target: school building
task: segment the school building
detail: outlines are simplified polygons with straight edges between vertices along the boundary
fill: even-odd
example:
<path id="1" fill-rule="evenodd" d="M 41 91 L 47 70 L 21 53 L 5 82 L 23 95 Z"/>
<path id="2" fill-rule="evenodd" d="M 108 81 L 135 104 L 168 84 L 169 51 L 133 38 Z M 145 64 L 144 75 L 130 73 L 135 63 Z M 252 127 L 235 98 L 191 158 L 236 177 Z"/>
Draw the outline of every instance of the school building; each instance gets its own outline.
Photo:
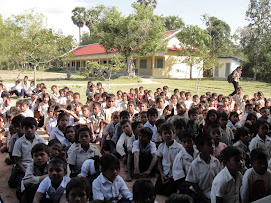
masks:
<path id="1" fill-rule="evenodd" d="M 149 56 L 141 57 L 134 56 L 135 71 L 136 75 L 143 76 L 147 76 L 155 78 L 190 78 L 190 67 L 184 63 L 185 56 L 179 56 L 176 49 L 180 49 L 180 42 L 176 36 L 181 30 L 173 30 L 166 32 L 165 40 L 167 43 L 166 51 L 161 51 Z M 114 51 L 107 53 L 103 46 L 97 43 L 77 47 L 69 52 L 73 52 L 73 57 L 65 61 L 65 65 L 67 70 L 74 71 L 76 72 L 85 70 L 87 61 L 96 61 L 100 64 L 110 63 L 110 59 L 115 55 L 119 55 L 118 51 Z M 192 78 L 203 78 L 203 64 L 202 62 L 192 67 Z M 120 73 L 126 74 L 126 66 L 120 70 Z"/>

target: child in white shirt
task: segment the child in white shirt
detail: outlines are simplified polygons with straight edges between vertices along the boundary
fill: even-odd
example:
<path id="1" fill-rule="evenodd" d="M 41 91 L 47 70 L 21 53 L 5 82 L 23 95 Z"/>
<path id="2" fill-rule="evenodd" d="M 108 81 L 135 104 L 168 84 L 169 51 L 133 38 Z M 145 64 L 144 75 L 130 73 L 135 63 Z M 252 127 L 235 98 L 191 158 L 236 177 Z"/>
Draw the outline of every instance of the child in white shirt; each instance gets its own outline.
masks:
<path id="1" fill-rule="evenodd" d="M 93 182 L 92 188 L 93 194 L 93 199 L 96 200 L 108 200 L 113 203 L 121 202 L 120 198 L 120 194 L 125 200 L 132 201 L 132 195 L 127 186 L 122 178 L 118 175 L 120 170 L 120 163 L 117 157 L 116 157 L 112 154 L 106 154 L 104 155 L 103 155 L 100 161 L 102 170 L 102 172 Z"/>

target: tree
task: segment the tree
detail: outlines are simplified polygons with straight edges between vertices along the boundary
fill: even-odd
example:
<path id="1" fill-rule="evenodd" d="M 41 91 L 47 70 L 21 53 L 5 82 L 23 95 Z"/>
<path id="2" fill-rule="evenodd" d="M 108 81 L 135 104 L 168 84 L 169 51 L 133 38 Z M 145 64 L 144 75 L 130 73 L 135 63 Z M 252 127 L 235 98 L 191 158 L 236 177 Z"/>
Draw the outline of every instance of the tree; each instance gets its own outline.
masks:
<path id="1" fill-rule="evenodd" d="M 81 38 L 81 45 L 86 45 L 94 43 L 96 41 L 93 41 L 90 34 L 88 33 L 90 32 L 83 32 Z"/>
<path id="2" fill-rule="evenodd" d="M 142 6 L 139 4 L 133 4 L 135 12 L 127 17 L 122 16 L 118 10 L 114 7 L 105 11 L 103 20 L 100 23 L 96 24 L 93 35 L 96 40 L 105 47 L 107 52 L 114 51 L 120 52 L 123 57 L 127 60 L 127 72 L 130 77 L 135 75 L 133 59 L 134 55 L 137 55 L 138 57 L 151 55 L 163 47 L 163 40 L 165 33 L 165 27 L 163 26 L 163 22 L 160 17 L 153 14 L 153 7 L 150 6 L 146 7 Z"/>
<path id="3" fill-rule="evenodd" d="M 73 14 L 71 18 L 73 22 L 79 29 L 79 46 L 81 42 L 81 29 L 85 24 L 85 8 L 83 7 L 77 7 L 72 10 L 72 14 Z"/>
<path id="4" fill-rule="evenodd" d="M 163 17 L 166 29 L 169 30 L 179 29 L 183 27 L 184 26 L 184 22 L 183 22 L 182 18 L 180 18 L 177 16 L 165 16 L 167 17 Z"/>
<path id="5" fill-rule="evenodd" d="M 99 5 L 97 6 L 96 6 L 85 11 L 84 16 L 85 21 L 85 25 L 88 27 L 90 34 L 91 37 L 91 33 L 93 29 L 93 26 L 100 22 L 103 17 L 103 11 L 108 7 L 106 7 L 103 5 Z"/>
<path id="6" fill-rule="evenodd" d="M 157 4 L 157 1 L 155 0 L 137 0 L 137 4 L 138 3 L 146 8 L 146 7 L 150 6 L 154 8 L 156 8 Z"/>
<path id="7" fill-rule="evenodd" d="M 270 40 L 271 18 L 271 2 L 268 0 L 250 0 L 249 7 L 246 13 L 246 18 L 249 22 L 248 28 L 243 29 L 241 33 L 241 43 L 244 48 L 245 53 L 249 56 L 249 59 L 255 61 L 255 67 L 253 79 L 256 80 L 258 71 L 260 67 L 260 59 L 261 55 L 265 53 L 267 46 L 267 41 Z"/>
<path id="8" fill-rule="evenodd" d="M 217 58 L 211 55 L 210 51 L 209 51 L 212 40 L 207 30 L 203 30 L 197 26 L 190 25 L 186 25 L 181 32 L 177 34 L 177 36 L 180 42 L 180 50 L 178 50 L 178 54 L 181 56 L 185 56 L 185 58 L 183 62 L 190 66 L 190 79 L 192 79 L 192 72 L 193 68 L 196 68 L 200 70 L 199 72 L 203 71 L 203 69 L 211 69 L 216 65 L 218 64 Z M 196 85 L 195 83 L 196 91 L 199 91 L 199 85 L 201 77 L 201 75 L 198 75 Z"/>

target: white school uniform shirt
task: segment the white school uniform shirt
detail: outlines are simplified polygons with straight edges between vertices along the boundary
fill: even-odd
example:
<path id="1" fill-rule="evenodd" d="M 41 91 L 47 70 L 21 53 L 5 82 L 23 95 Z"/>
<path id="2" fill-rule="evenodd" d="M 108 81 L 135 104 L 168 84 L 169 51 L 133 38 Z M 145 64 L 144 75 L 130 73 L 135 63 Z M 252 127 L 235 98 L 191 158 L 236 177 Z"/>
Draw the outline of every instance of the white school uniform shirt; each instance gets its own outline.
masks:
<path id="1" fill-rule="evenodd" d="M 13 149 L 12 156 L 21 157 L 21 162 L 24 167 L 27 168 L 27 166 L 33 162 L 32 156 L 31 153 L 32 147 L 36 144 L 41 143 L 45 143 L 45 140 L 36 133 L 35 132 L 35 136 L 32 142 L 32 143 L 28 140 L 26 139 L 25 135 L 24 135 L 16 141 Z"/>
<path id="2" fill-rule="evenodd" d="M 66 193 L 65 189 L 66 187 L 66 186 L 70 180 L 70 178 L 66 176 L 64 176 L 59 187 L 56 189 L 52 186 L 51 181 L 49 177 L 47 177 L 41 182 L 37 191 L 43 194 L 47 193 L 46 194 L 46 198 L 53 200 L 57 200 L 59 201 L 61 199 L 62 195 Z"/>
<path id="3" fill-rule="evenodd" d="M 209 199 L 211 198 L 211 191 L 212 183 L 216 175 L 220 172 L 221 168 L 220 163 L 218 159 L 212 156 L 211 155 L 210 163 L 208 164 L 203 160 L 201 159 L 200 155 L 200 153 L 192 163 L 190 167 L 185 180 L 192 183 L 197 183 L 199 187 L 202 191 L 205 196 Z M 196 192 L 193 187 L 192 185 L 190 188 L 191 189 L 195 192 Z"/>
<path id="4" fill-rule="evenodd" d="M 66 97 L 60 97 L 60 95 L 57 102 L 61 105 L 65 105 L 66 107 L 66 103 L 67 99 Z"/>
<path id="5" fill-rule="evenodd" d="M 73 153 L 75 149 L 77 149 L 80 145 L 80 143 L 78 143 L 74 142 L 69 148 L 67 152 L 68 158 L 69 158 L 71 153 Z"/>
<path id="6" fill-rule="evenodd" d="M 158 148 L 157 152 L 157 156 L 162 158 L 162 161 L 163 173 L 168 176 L 171 177 L 173 172 L 172 173 L 172 169 L 174 161 L 174 160 L 177 154 L 181 151 L 182 147 L 182 145 L 178 143 L 176 142 L 178 141 L 172 140 L 174 141 L 173 144 L 168 147 L 165 142 L 161 143 Z"/>
<path id="7" fill-rule="evenodd" d="M 194 149 L 193 154 L 193 156 L 192 156 L 187 152 L 185 148 L 182 148 L 182 149 L 176 156 L 173 163 L 172 174 L 173 172 L 173 177 L 174 181 L 181 179 L 186 177 L 187 174 L 192 162 L 197 156 L 199 152 L 196 147 L 195 145 L 193 148 Z"/>
<path id="8" fill-rule="evenodd" d="M 235 128 L 239 128 L 242 126 L 238 123 L 240 122 L 237 122 L 234 124 L 229 120 L 227 124 L 227 128 L 228 126 L 231 130 L 234 126 Z"/>
<path id="9" fill-rule="evenodd" d="M 58 127 L 55 127 L 50 134 L 49 141 L 53 139 L 56 139 L 60 141 L 63 148 L 68 146 L 72 144 L 66 139 L 66 138 L 62 132 Z"/>
<path id="10" fill-rule="evenodd" d="M 120 198 L 120 194 L 123 197 L 132 201 L 133 197 L 126 184 L 122 178 L 118 175 L 112 182 L 109 180 L 101 173 L 93 182 L 92 186 L 93 196 L 93 200 L 105 200 L 116 199 L 111 201 L 113 203 L 117 203 Z"/>
<path id="11" fill-rule="evenodd" d="M 239 122 L 240 125 L 243 126 L 244 126 L 245 123 L 248 115 L 248 113 L 244 113 L 242 116 L 242 117 Z"/>
<path id="12" fill-rule="evenodd" d="M 157 128 L 155 124 L 154 125 L 154 126 L 151 125 L 149 121 L 147 121 L 144 125 L 144 127 L 148 127 L 152 130 L 153 134 L 152 137 L 152 141 L 155 142 L 155 138 L 157 133 Z"/>
<path id="13" fill-rule="evenodd" d="M 266 136 L 265 142 L 257 133 L 256 137 L 254 137 L 251 141 L 249 145 L 249 148 L 250 152 L 254 149 L 259 148 L 263 149 L 267 155 L 269 160 L 271 157 L 271 138 L 268 137 L 270 136 Z"/>
<path id="14" fill-rule="evenodd" d="M 238 148 L 240 150 L 244 151 L 246 153 L 250 152 L 249 151 L 249 150 L 248 146 L 244 144 L 241 140 L 239 140 L 233 144 L 233 146 Z"/>
<path id="15" fill-rule="evenodd" d="M 33 111 L 28 108 L 28 110 L 27 108 L 25 112 L 24 112 L 19 113 L 25 117 L 34 117 L 34 115 Z"/>
<path id="16" fill-rule="evenodd" d="M 46 104 L 43 102 L 42 101 L 39 105 L 38 110 L 40 113 L 41 111 L 44 117 L 46 114 L 47 114 L 49 105 L 48 103 Z"/>
<path id="17" fill-rule="evenodd" d="M 57 118 L 55 118 L 49 122 L 46 126 L 46 129 L 49 135 L 50 135 L 54 128 L 55 129 L 57 125 Z"/>
<path id="18" fill-rule="evenodd" d="M 93 128 L 94 132 L 99 133 L 100 128 L 100 124 L 104 118 L 101 113 L 102 112 L 98 112 L 98 114 L 96 116 L 92 113 L 94 112 L 90 112 L 88 117 L 89 121 L 93 124 Z"/>
<path id="19" fill-rule="evenodd" d="M 131 136 L 129 136 L 124 133 L 123 133 L 121 134 L 116 146 L 116 151 L 122 156 L 126 155 L 126 153 L 123 145 L 125 145 L 126 149 L 127 147 L 127 143 L 128 139 L 134 135 L 133 132 Z"/>
<path id="20" fill-rule="evenodd" d="M 189 110 L 193 102 L 192 100 L 184 100 L 184 104 L 186 105 L 186 109 Z"/>
<path id="21" fill-rule="evenodd" d="M 104 120 L 108 121 L 110 124 L 111 121 L 112 113 L 116 111 L 118 111 L 118 109 L 113 106 L 113 108 L 112 109 L 108 108 L 107 107 L 102 109 L 101 114 L 103 116 Z"/>
<path id="22" fill-rule="evenodd" d="M 257 182 L 263 183 L 264 184 L 260 186 L 264 186 L 265 191 L 260 191 L 264 194 L 270 187 L 271 179 L 271 173 L 268 169 L 265 174 L 261 175 L 257 173 L 254 169 L 255 168 L 249 168 L 245 173 L 243 177 L 243 181 L 242 186 L 240 191 L 241 195 L 241 199 L 242 203 L 247 203 L 251 202 L 256 201 L 255 192 L 257 196 L 258 191 L 254 191 L 258 188 Z M 264 188 L 263 187 L 259 187 L 260 190 Z"/>
<path id="23" fill-rule="evenodd" d="M 78 166 L 76 167 L 81 168 L 85 160 L 89 159 L 95 156 L 101 156 L 100 152 L 96 146 L 89 144 L 89 146 L 88 151 L 84 151 L 82 147 L 80 145 L 74 149 L 74 151 L 70 154 L 67 162 L 68 164 Z"/>
<path id="24" fill-rule="evenodd" d="M 58 100 L 59 96 L 60 96 L 58 92 L 56 93 L 51 93 L 50 96 L 50 100 L 57 102 L 58 102 Z"/>
<path id="25" fill-rule="evenodd" d="M 154 142 L 150 141 L 150 143 L 143 149 L 145 153 L 146 152 L 150 152 L 151 154 L 155 154 L 153 153 L 157 154 L 157 151 L 156 146 Z M 140 148 L 139 144 L 140 146 L 139 140 L 137 140 L 133 142 L 132 153 L 136 152 L 140 152 Z"/>
<path id="26" fill-rule="evenodd" d="M 223 129 L 221 129 L 222 137 L 220 141 L 221 142 L 225 143 L 227 146 L 232 146 L 232 140 L 234 139 L 234 135 L 232 131 L 229 127 L 228 128 L 227 125 L 225 130 Z"/>
<path id="27" fill-rule="evenodd" d="M 216 203 L 216 197 L 220 197 L 223 198 L 223 203 L 239 203 L 240 201 L 240 189 L 242 182 L 242 176 L 240 172 L 237 172 L 235 179 L 232 176 L 226 166 L 225 168 L 219 172 L 213 181 L 212 185 L 211 194 L 211 203 Z"/>
<path id="28" fill-rule="evenodd" d="M 84 161 L 83 165 L 82 165 L 80 174 L 77 175 L 80 177 L 87 177 L 96 173 L 94 162 L 94 160 L 93 159 L 89 159 L 85 161 Z"/>

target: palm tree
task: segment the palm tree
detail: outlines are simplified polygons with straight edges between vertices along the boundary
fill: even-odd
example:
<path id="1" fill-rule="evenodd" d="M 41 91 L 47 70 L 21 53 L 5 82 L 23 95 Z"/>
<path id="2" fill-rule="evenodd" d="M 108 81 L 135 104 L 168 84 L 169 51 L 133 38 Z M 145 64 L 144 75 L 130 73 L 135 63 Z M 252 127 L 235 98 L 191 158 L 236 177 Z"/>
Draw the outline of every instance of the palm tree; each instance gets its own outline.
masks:
<path id="1" fill-rule="evenodd" d="M 145 6 L 145 8 L 149 6 L 151 6 L 155 9 L 157 5 L 157 1 L 155 0 L 137 0 L 137 2 L 141 5 Z"/>
<path id="2" fill-rule="evenodd" d="M 73 16 L 71 18 L 74 24 L 78 26 L 79 30 L 79 46 L 81 42 L 81 29 L 85 24 L 85 8 L 83 7 L 77 7 L 72 10 L 72 12 Z"/>

